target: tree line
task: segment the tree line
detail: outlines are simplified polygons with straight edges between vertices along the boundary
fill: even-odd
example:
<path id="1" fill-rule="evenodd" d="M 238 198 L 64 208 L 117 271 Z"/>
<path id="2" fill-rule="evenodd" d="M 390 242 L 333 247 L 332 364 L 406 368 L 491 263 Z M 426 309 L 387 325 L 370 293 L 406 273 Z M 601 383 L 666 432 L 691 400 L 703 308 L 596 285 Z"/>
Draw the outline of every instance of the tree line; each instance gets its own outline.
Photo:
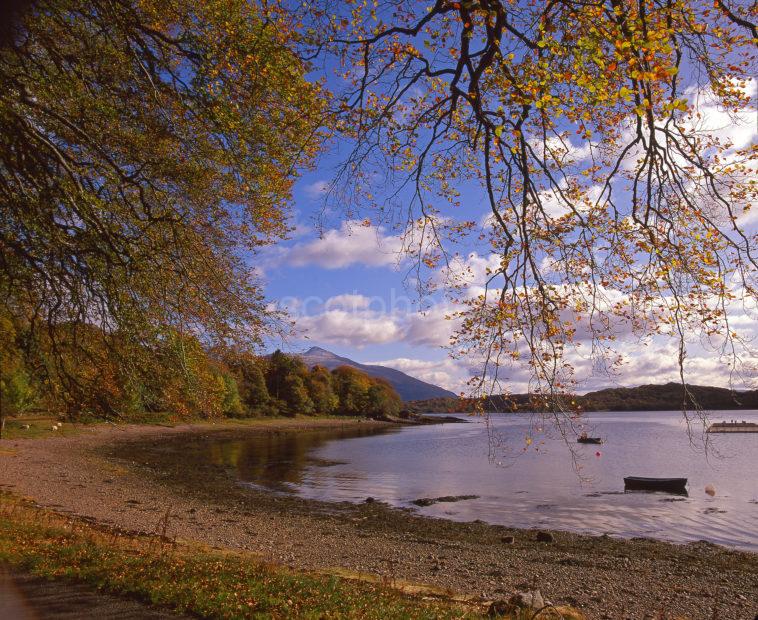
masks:
<path id="1" fill-rule="evenodd" d="M 197 337 L 166 328 L 157 340 L 148 345 L 135 343 L 125 334 L 110 334 L 94 326 L 74 331 L 70 325 L 58 325 L 55 338 L 45 338 L 17 321 L 6 311 L 0 313 L 0 345 L 2 349 L 2 417 L 36 409 L 66 412 L 71 420 L 85 417 L 137 419 L 146 412 L 168 412 L 180 418 L 200 418 L 314 415 L 339 415 L 381 418 L 398 414 L 402 403 L 392 386 L 383 379 L 374 378 L 354 368 L 343 366 L 330 371 L 321 366 L 307 367 L 300 358 L 277 350 L 270 356 L 256 355 L 245 349 L 226 347 L 205 348 Z M 131 360 L 128 367 L 123 366 L 122 359 Z M 65 349 L 53 352 L 62 342 Z"/>

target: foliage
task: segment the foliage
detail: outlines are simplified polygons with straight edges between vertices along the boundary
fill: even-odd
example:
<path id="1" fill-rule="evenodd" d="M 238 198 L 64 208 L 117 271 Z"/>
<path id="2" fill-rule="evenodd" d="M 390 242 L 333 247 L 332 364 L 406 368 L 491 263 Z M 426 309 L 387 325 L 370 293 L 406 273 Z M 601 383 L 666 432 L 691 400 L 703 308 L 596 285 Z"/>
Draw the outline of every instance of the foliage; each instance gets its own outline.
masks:
<path id="1" fill-rule="evenodd" d="M 247 352 L 227 351 L 223 356 L 223 360 L 230 369 L 238 388 L 239 397 L 241 402 L 241 411 L 240 416 L 245 417 L 265 415 L 275 413 L 270 406 L 270 398 L 265 377 L 265 360 Z"/>
<path id="2" fill-rule="evenodd" d="M 285 415 L 297 415 L 298 413 L 308 415 L 314 413 L 314 405 L 306 388 L 304 376 L 298 373 L 294 373 L 286 376 L 283 382 L 283 401 L 285 405 L 282 411 Z"/>
<path id="3" fill-rule="evenodd" d="M 339 399 L 339 413 L 343 415 L 357 415 L 368 408 L 368 391 L 371 386 L 370 378 L 360 371 L 350 366 L 340 366 L 332 371 L 335 392 Z"/>
<path id="4" fill-rule="evenodd" d="M 276 401 L 280 412 L 286 415 L 295 415 L 299 413 L 308 414 L 313 411 L 313 405 L 305 387 L 304 379 L 307 374 L 307 368 L 299 358 L 285 354 L 278 350 L 270 356 L 268 362 L 266 380 L 269 393 Z"/>
<path id="5" fill-rule="evenodd" d="M 367 407 L 367 415 L 374 417 L 397 416 L 401 410 L 402 402 L 398 395 L 389 383 L 382 379 L 374 378 L 366 393 Z"/>
<path id="6" fill-rule="evenodd" d="M 383 417 L 395 415 L 400 411 L 401 400 L 395 391 L 386 381 L 371 377 L 359 370 L 346 366 L 339 367 L 330 372 L 318 365 L 309 370 L 298 357 L 285 354 L 277 350 L 268 359 L 266 378 L 269 393 L 274 400 L 273 405 L 283 415 L 308 414 L 314 413 L 324 415 L 334 413 L 351 416 Z"/>
<path id="7" fill-rule="evenodd" d="M 171 331 L 166 334 L 158 355 L 166 370 L 159 380 L 158 406 L 159 410 L 172 410 L 183 416 L 217 417 L 224 413 L 223 408 L 225 402 L 234 399 L 234 395 L 227 393 L 227 385 L 219 369 L 208 357 L 197 338 Z M 170 372 L 175 368 L 180 368 L 181 372 Z M 237 393 L 236 382 L 233 389 Z"/>
<path id="8" fill-rule="evenodd" d="M 399 413 L 402 403 L 400 398 L 388 382 L 382 379 L 371 377 L 357 369 L 349 366 L 340 366 L 332 371 L 334 390 L 339 399 L 338 412 L 343 415 L 366 415 L 377 418 L 383 418 L 389 416 L 395 416 Z"/>
<path id="9" fill-rule="evenodd" d="M 354 198 L 351 209 L 368 204 L 377 216 L 404 228 L 405 245 L 417 257 L 419 277 L 428 266 L 433 284 L 440 268 L 463 310 L 453 346 L 472 363 L 482 361 L 475 388 L 492 392 L 510 363 L 524 363 L 531 370 L 532 388 L 556 399 L 573 388 L 575 363 L 590 356 L 593 370 L 612 373 L 621 362 L 613 346 L 619 334 L 674 337 L 683 384 L 687 341 L 696 338 L 735 365 L 741 361 L 740 339 L 729 314 L 752 311 L 758 298 L 755 227 L 749 218 L 758 190 L 755 175 L 758 149 L 725 129 L 754 130 L 756 102 L 755 79 L 758 4 L 741 0 L 616 0 L 585 2 L 402 0 L 391 4 L 351 2 L 342 10 L 326 3 L 309 4 L 306 12 L 281 3 L 302 22 L 302 54 L 333 57 L 347 86 L 337 97 L 336 124 L 355 148 L 331 187 L 335 202 Z M 453 244 L 460 241 L 488 258 L 485 292 L 469 290 L 474 275 Z M 472 207 L 483 198 L 491 210 L 484 223 Z M 386 203 L 377 199 L 390 186 Z"/>
<path id="10" fill-rule="evenodd" d="M 38 391 L 25 365 L 21 349 L 18 340 L 18 331 L 12 319 L 0 304 L 0 369 L 0 438 L 7 418 L 17 415 L 27 410 L 34 405 L 38 397 Z"/>
<path id="11" fill-rule="evenodd" d="M 311 370 L 306 377 L 306 387 L 314 406 L 315 411 L 328 415 L 334 413 L 339 406 L 339 399 L 333 388 L 332 381 L 332 375 L 326 368 L 316 365 Z"/>
<path id="12" fill-rule="evenodd" d="M 288 49 L 293 37 L 285 24 L 261 18 L 255 4 L 240 0 L 123 0 L 38 0 L 23 13 L 16 37 L 0 50 L 0 286 L 0 293 L 15 321 L 26 321 L 34 342 L 44 338 L 44 365 L 59 391 L 69 394 L 73 406 L 92 390 L 87 407 L 102 407 L 103 415 L 113 412 L 112 401 L 132 401 L 137 409 L 149 396 L 134 386 L 127 395 L 114 387 L 131 371 L 136 384 L 143 382 L 144 361 L 131 358 L 138 349 L 151 350 L 172 339 L 171 331 L 203 339 L 203 346 L 233 341 L 249 347 L 279 320 L 269 311 L 248 261 L 260 248 L 285 236 L 291 185 L 298 169 L 310 163 L 319 143 L 323 96 L 319 85 L 305 80 L 308 67 Z M 183 355 L 166 349 L 162 357 L 174 373 L 188 371 L 188 385 L 174 386 L 160 396 L 176 395 L 176 408 L 214 414 L 221 383 L 198 367 L 183 369 Z M 104 337 L 92 338 L 92 325 L 98 325 Z M 212 392 L 207 403 L 201 390 Z"/>

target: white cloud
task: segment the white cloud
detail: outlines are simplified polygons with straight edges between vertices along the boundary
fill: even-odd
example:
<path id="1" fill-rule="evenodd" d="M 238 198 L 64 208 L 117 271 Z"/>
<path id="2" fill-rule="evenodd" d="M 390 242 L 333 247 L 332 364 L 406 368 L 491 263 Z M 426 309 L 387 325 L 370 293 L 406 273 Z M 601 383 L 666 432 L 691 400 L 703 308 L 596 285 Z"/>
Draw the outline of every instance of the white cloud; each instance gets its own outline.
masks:
<path id="1" fill-rule="evenodd" d="M 327 230 L 321 238 L 296 244 L 284 252 L 283 258 L 286 263 L 296 267 L 317 266 L 329 269 L 339 269 L 355 264 L 362 264 L 370 266 L 389 266 L 399 263 L 402 242 L 399 236 L 386 235 L 384 228 L 371 225 L 365 225 L 361 222 L 351 221 L 343 223 L 340 229 Z"/>
<path id="2" fill-rule="evenodd" d="M 446 305 L 439 304 L 423 312 L 410 310 L 402 304 L 397 308 L 386 309 L 381 299 L 375 305 L 370 298 L 359 295 L 341 295 L 328 299 L 317 312 L 306 314 L 308 303 L 288 303 L 288 308 L 299 311 L 296 321 L 297 330 L 315 341 L 361 348 L 370 344 L 403 343 L 418 346 L 437 348 L 447 346 L 457 323 L 446 318 L 449 313 Z"/>
<path id="3" fill-rule="evenodd" d="M 582 140 L 578 145 L 572 142 L 567 131 L 559 136 L 556 135 L 550 136 L 545 140 L 540 136 L 533 136 L 528 139 L 529 144 L 534 152 L 540 157 L 544 157 L 560 162 L 564 165 L 576 164 L 592 157 L 593 151 L 598 145 L 588 140 Z"/>
<path id="4" fill-rule="evenodd" d="M 344 310 L 328 310 L 319 314 L 308 316 L 297 317 L 297 326 L 298 330 L 308 335 L 312 340 L 321 342 L 361 348 L 369 344 L 382 344 L 400 341 L 403 335 L 403 327 L 396 317 L 378 312 L 364 311 L 348 312 Z"/>
<path id="5" fill-rule="evenodd" d="M 450 259 L 449 265 L 440 270 L 438 279 L 439 283 L 457 287 L 470 286 L 483 286 L 495 271 L 500 268 L 501 257 L 495 253 L 491 253 L 485 256 L 480 255 L 476 252 L 470 252 L 466 257 L 455 256 Z"/>
<path id="6" fill-rule="evenodd" d="M 452 335 L 459 325 L 459 322 L 449 317 L 453 309 L 445 305 L 440 304 L 422 313 L 414 313 L 407 316 L 405 322 L 404 342 L 418 346 L 443 347 L 448 346 Z"/>
<path id="7" fill-rule="evenodd" d="M 343 294 L 329 298 L 324 305 L 328 309 L 356 310 L 368 308 L 371 303 L 371 299 L 365 296 L 358 294 Z"/>
<path id="8" fill-rule="evenodd" d="M 449 358 L 438 360 L 422 360 L 407 358 L 396 358 L 380 361 L 372 361 L 367 363 L 390 367 L 425 381 L 442 387 L 457 393 L 466 392 L 466 382 L 470 376 L 469 370 L 463 362 Z"/>
<path id="9" fill-rule="evenodd" d="M 314 200 L 322 198 L 329 190 L 330 185 L 328 181 L 324 180 L 318 180 L 304 187 L 303 190 L 306 196 Z"/>
<path id="10" fill-rule="evenodd" d="M 730 144 L 732 149 L 740 149 L 752 143 L 758 136 L 758 125 L 756 118 L 755 98 L 758 91 L 758 80 L 753 78 L 747 81 L 743 89 L 745 95 L 754 101 L 754 105 L 735 114 L 730 114 L 720 104 L 710 88 L 691 88 L 686 91 L 685 95 L 690 101 L 698 115 L 689 128 L 696 132 L 718 138 L 722 145 Z"/>

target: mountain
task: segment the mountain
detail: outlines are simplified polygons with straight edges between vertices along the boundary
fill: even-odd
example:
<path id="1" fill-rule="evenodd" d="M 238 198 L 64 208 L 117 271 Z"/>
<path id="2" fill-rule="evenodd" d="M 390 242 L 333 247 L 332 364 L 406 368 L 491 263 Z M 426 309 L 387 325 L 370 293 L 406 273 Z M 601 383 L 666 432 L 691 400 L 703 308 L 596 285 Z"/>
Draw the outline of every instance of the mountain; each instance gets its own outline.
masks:
<path id="1" fill-rule="evenodd" d="M 681 410 L 684 398 L 682 384 L 672 382 L 665 384 L 657 384 L 643 385 L 631 388 L 609 388 L 572 397 L 584 411 L 656 411 Z M 724 410 L 758 409 L 758 390 L 746 391 L 735 391 L 719 387 L 688 385 L 687 409 Z M 517 411 L 528 411 L 532 409 L 533 397 L 527 394 L 513 394 L 509 395 L 493 395 L 478 404 L 487 412 Z M 473 411 L 477 406 L 472 399 L 428 399 L 410 404 L 412 410 L 419 412 L 432 412 Z"/>
<path id="2" fill-rule="evenodd" d="M 298 355 L 307 366 L 321 365 L 331 370 L 340 366 L 350 366 L 360 370 L 373 377 L 377 377 L 387 380 L 393 387 L 404 401 L 437 398 L 455 398 L 455 394 L 438 386 L 417 379 L 397 370 L 383 366 L 362 364 L 347 358 L 339 356 L 322 348 L 313 346 L 307 351 Z"/>

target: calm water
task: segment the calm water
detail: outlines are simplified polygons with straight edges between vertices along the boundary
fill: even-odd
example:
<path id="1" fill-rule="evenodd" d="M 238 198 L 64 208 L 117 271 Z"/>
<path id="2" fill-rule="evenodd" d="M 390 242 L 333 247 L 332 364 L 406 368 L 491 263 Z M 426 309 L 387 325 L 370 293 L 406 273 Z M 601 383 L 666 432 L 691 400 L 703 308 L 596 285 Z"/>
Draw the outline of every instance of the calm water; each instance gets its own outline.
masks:
<path id="1" fill-rule="evenodd" d="M 470 423 L 393 429 L 376 432 L 323 432 L 294 435 L 286 434 L 246 441 L 215 441 L 205 446 L 210 460 L 235 466 L 242 481 L 312 498 L 333 501 L 363 501 L 368 495 L 396 506 L 408 507 L 415 498 L 478 494 L 480 498 L 417 508 L 420 513 L 462 521 L 479 520 L 516 527 L 542 527 L 625 537 L 645 536 L 681 542 L 704 539 L 724 545 L 758 551 L 758 434 L 709 434 L 710 450 L 704 454 L 700 435 L 689 438 L 680 412 L 628 413 L 589 413 L 590 433 L 604 438 L 603 446 L 569 444 L 577 453 L 573 454 L 555 432 L 533 434 L 531 446 L 525 442 L 531 425 L 528 417 L 495 416 L 489 429 L 483 419 L 469 418 Z M 686 497 L 657 493 L 624 492 L 623 476 L 687 477 L 689 493 Z M 711 420 L 736 419 L 758 422 L 758 412 L 712 412 Z M 715 487 L 714 497 L 705 493 L 706 484 Z"/>

